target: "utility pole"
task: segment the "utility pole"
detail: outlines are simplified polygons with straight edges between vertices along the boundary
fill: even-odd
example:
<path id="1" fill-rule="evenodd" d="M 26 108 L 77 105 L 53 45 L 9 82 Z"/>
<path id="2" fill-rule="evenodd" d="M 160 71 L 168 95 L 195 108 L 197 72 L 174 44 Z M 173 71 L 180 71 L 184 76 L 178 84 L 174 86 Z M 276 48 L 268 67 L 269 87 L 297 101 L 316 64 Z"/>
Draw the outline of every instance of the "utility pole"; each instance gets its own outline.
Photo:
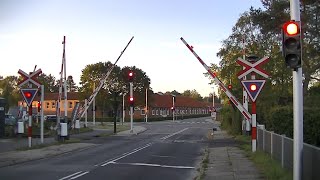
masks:
<path id="1" fill-rule="evenodd" d="M 125 118 L 125 104 L 124 99 L 126 94 L 124 92 L 122 95 L 122 112 L 123 110 L 122 119 L 122 125 L 123 125 Z"/>
<path id="2" fill-rule="evenodd" d="M 175 95 L 172 95 L 172 101 L 173 105 L 172 108 L 173 122 L 175 119 Z"/>
<path id="3" fill-rule="evenodd" d="M 246 132 L 244 133 L 249 134 L 249 132 L 251 129 L 250 123 L 243 115 L 242 128 L 243 132 Z M 243 88 L 243 106 L 248 112 L 248 95 L 244 87 Z M 246 60 L 246 56 L 244 55 L 246 55 L 245 46 L 245 37 L 243 37 L 243 60 Z M 243 78 L 244 82 L 247 79 L 245 75 Z M 245 67 L 242 68 L 245 69 Z"/>
<path id="4" fill-rule="evenodd" d="M 88 101 L 89 100 L 85 99 L 85 108 L 86 106 L 85 115 L 85 127 L 88 127 L 87 120 L 87 116 L 88 118 L 87 114 L 88 110 Z"/>
<path id="5" fill-rule="evenodd" d="M 41 110 L 40 115 L 41 113 L 40 117 L 41 115 L 40 126 L 40 134 L 42 135 L 40 135 L 42 145 L 44 142 L 44 109 L 43 111 L 44 105 L 43 106 L 44 100 L 44 85 L 41 85 L 41 102 L 40 107 L 41 105 Z"/>
<path id="6" fill-rule="evenodd" d="M 95 105 L 96 107 L 95 102 L 95 96 L 93 99 L 93 107 L 92 105 L 93 111 L 93 126 L 95 126 L 96 110 Z M 95 89 L 95 81 L 93 84 L 93 93 Z"/>
<path id="7" fill-rule="evenodd" d="M 133 107 L 134 109 L 133 105 L 130 104 L 130 132 L 133 133 Z M 130 82 L 130 102 L 134 103 L 133 102 L 133 82 Z"/>
<path id="8" fill-rule="evenodd" d="M 64 111 L 65 111 L 64 115 L 65 123 L 69 122 L 67 120 L 68 116 L 67 118 L 68 111 L 66 110 L 68 110 L 67 106 L 68 108 L 67 103 L 67 87 L 66 72 L 66 59 L 65 50 L 66 38 L 64 35 L 63 48 L 63 63 L 64 79 L 63 77 L 64 81 Z"/>
<path id="9" fill-rule="evenodd" d="M 294 148 L 293 155 L 294 162 L 293 165 L 293 176 L 294 180 L 299 180 L 302 178 L 302 174 L 303 144 L 303 98 L 302 75 L 302 67 L 300 67 L 292 71 L 293 73 L 293 108 L 294 130 L 294 139 L 293 150 Z M 297 22 L 300 22 L 300 4 L 299 0 L 290 0 L 290 12 L 291 20 L 293 20 Z M 301 24 L 299 27 L 301 33 Z M 301 56 L 301 63 L 302 61 L 302 54 Z"/>
<path id="10" fill-rule="evenodd" d="M 146 102 L 145 115 L 146 122 L 148 122 L 148 88 L 146 88 Z"/>

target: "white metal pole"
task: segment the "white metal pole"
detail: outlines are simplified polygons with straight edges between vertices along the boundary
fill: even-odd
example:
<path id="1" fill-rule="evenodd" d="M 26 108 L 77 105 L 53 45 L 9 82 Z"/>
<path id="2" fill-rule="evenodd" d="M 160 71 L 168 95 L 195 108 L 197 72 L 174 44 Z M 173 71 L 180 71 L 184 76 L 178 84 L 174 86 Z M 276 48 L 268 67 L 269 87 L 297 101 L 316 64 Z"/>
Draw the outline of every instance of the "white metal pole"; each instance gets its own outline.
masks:
<path id="1" fill-rule="evenodd" d="M 29 148 L 32 147 L 32 101 L 30 106 L 27 105 L 28 109 L 28 115 L 29 113 L 28 120 L 29 120 L 28 123 L 28 146 Z M 32 84 L 30 83 L 28 84 L 29 88 L 32 88 Z"/>
<path id="2" fill-rule="evenodd" d="M 293 71 L 293 108 L 294 130 L 294 145 L 293 160 L 294 158 L 293 176 L 294 180 L 300 180 L 302 177 L 302 170 L 303 148 L 303 97 L 302 76 L 302 68 L 299 68 L 295 71 Z M 300 7 L 299 0 L 290 0 L 290 10 L 291 20 L 294 20 L 300 22 Z M 300 33 L 301 31 L 301 25 L 300 27 Z M 301 61 L 302 63 L 302 59 L 301 57 Z"/>
<path id="3" fill-rule="evenodd" d="M 244 87 L 243 89 L 243 104 L 244 110 L 245 108 L 248 112 L 248 95 Z M 251 129 L 250 123 L 248 119 L 243 116 L 243 126 L 241 127 L 244 127 L 244 131 L 245 131 L 249 132 Z M 247 59 L 246 58 L 245 53 L 246 55 L 245 51 L 246 53 L 245 48 L 245 38 L 243 38 L 243 60 Z M 243 78 L 243 80 L 246 80 L 247 79 L 245 75 Z M 242 68 L 245 69 L 245 67 Z M 245 124 L 245 128 L 244 126 Z"/>
<path id="4" fill-rule="evenodd" d="M 41 115 L 40 130 L 41 136 L 40 134 L 41 138 L 41 143 L 44 143 L 44 109 L 43 111 L 44 104 L 43 106 L 44 100 L 44 85 L 41 85 L 41 105 L 40 103 L 41 107 L 41 113 L 40 111 Z"/>
<path id="5" fill-rule="evenodd" d="M 94 96 L 93 103 L 93 107 L 92 105 L 93 109 L 93 124 L 95 127 L 96 110 L 95 107 L 95 98 Z M 93 88 L 93 93 L 95 90 L 95 83 L 94 81 Z"/>
<path id="6" fill-rule="evenodd" d="M 67 106 L 68 108 L 67 103 L 67 83 L 66 78 L 67 80 L 66 73 L 66 59 L 65 50 L 66 38 L 64 35 L 63 46 L 63 67 L 64 79 L 63 77 L 64 83 L 64 115 L 65 121 L 67 120 L 67 116 L 68 112 L 66 111 L 68 110 Z"/>
<path id="7" fill-rule="evenodd" d="M 123 113 L 122 118 L 122 125 L 123 125 L 125 117 L 125 108 L 124 110 L 125 104 L 124 99 L 125 97 L 125 93 L 123 93 L 123 97 L 122 106 Z"/>
<path id="8" fill-rule="evenodd" d="M 86 109 L 85 114 L 85 127 L 88 127 L 87 120 L 87 110 L 88 112 L 87 108 L 88 104 L 88 100 L 86 98 L 85 101 L 85 105 Z"/>
<path id="9" fill-rule="evenodd" d="M 146 88 L 146 103 L 145 114 L 146 122 L 148 122 L 148 88 Z"/>
<path id="10" fill-rule="evenodd" d="M 252 130 L 251 134 L 252 140 L 252 152 L 256 152 L 257 143 L 256 136 L 257 132 L 256 125 L 256 102 L 252 102 L 252 113 L 251 111 L 252 119 L 251 130 Z M 251 75 L 251 79 L 253 80 L 256 79 L 255 73 L 252 73 Z"/>
<path id="11" fill-rule="evenodd" d="M 215 104 L 214 99 L 215 94 L 214 87 L 212 87 L 213 91 L 213 95 L 212 93 L 213 97 L 212 100 L 212 104 L 213 108 L 215 108 Z"/>
<path id="12" fill-rule="evenodd" d="M 134 107 L 130 106 L 130 132 L 133 133 L 133 108 Z M 133 97 L 133 82 L 130 82 L 130 97 Z"/>

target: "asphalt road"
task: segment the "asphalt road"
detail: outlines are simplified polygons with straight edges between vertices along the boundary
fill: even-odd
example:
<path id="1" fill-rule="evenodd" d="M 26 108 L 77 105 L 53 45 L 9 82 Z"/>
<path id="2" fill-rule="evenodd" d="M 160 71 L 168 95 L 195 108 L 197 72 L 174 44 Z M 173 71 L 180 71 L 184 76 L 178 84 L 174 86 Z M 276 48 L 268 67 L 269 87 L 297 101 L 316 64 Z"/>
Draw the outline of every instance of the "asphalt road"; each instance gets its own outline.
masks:
<path id="1" fill-rule="evenodd" d="M 94 137 L 89 138 L 84 142 L 96 144 L 93 148 L 83 150 L 44 159 L 32 161 L 27 163 L 1 168 L 0 169 L 0 179 L 6 180 L 24 179 L 22 180 L 33 179 L 31 180 L 56 179 L 64 180 L 67 179 L 86 179 L 90 180 L 101 179 L 120 180 L 124 179 L 137 180 L 145 179 L 160 180 L 182 180 L 193 179 L 197 173 L 197 168 L 203 155 L 205 147 L 209 146 L 206 136 L 209 130 L 211 131 L 213 124 L 209 117 L 193 119 L 179 120 L 174 122 L 170 121 L 161 122 L 143 123 L 138 125 L 149 129 L 140 135 L 128 136 Z"/>

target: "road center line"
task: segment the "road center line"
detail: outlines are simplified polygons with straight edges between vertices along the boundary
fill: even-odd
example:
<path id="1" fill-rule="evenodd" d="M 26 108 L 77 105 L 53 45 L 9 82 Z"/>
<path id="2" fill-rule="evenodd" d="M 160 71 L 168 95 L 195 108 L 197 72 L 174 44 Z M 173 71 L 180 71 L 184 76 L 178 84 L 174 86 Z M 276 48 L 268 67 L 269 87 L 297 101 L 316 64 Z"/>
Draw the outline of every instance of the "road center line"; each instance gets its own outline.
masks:
<path id="1" fill-rule="evenodd" d="M 140 148 L 138 148 L 130 152 L 127 153 L 123 153 L 125 154 L 121 156 L 117 158 L 115 158 L 104 162 L 99 166 L 106 166 L 106 165 L 115 163 L 115 161 L 122 159 L 128 156 L 144 149 L 152 145 L 152 143 L 151 143 L 147 144 L 147 145 Z M 99 165 L 94 165 L 97 166 Z"/>
<path id="2" fill-rule="evenodd" d="M 196 167 L 186 166 L 176 166 L 166 165 L 156 164 L 140 163 L 115 163 L 115 162 L 112 164 L 128 165 L 139 166 L 143 166 L 158 167 L 169 168 L 184 169 L 193 169 Z"/>
<path id="3" fill-rule="evenodd" d="M 184 129 L 183 129 L 179 131 L 169 135 L 165 136 L 159 139 L 164 140 L 165 140 L 171 137 L 184 131 L 190 128 L 186 128 Z"/>

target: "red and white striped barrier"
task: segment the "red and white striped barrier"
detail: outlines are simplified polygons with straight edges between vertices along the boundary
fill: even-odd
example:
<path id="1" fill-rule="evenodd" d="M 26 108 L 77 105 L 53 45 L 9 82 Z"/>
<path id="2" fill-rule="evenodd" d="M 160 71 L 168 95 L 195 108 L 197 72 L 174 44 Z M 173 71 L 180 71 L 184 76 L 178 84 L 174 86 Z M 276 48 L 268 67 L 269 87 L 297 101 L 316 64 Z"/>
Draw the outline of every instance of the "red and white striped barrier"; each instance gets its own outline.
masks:
<path id="1" fill-rule="evenodd" d="M 187 47 L 194 55 L 199 61 L 211 76 L 215 82 L 215 83 L 219 85 L 221 89 L 225 92 L 228 97 L 238 109 L 242 114 L 247 119 L 251 122 L 251 115 L 242 105 L 237 99 L 237 98 L 232 95 L 232 94 L 224 85 L 218 78 L 215 73 L 211 71 L 211 70 L 197 54 L 189 44 L 181 37 L 180 39 L 182 40 L 182 41 Z"/>

